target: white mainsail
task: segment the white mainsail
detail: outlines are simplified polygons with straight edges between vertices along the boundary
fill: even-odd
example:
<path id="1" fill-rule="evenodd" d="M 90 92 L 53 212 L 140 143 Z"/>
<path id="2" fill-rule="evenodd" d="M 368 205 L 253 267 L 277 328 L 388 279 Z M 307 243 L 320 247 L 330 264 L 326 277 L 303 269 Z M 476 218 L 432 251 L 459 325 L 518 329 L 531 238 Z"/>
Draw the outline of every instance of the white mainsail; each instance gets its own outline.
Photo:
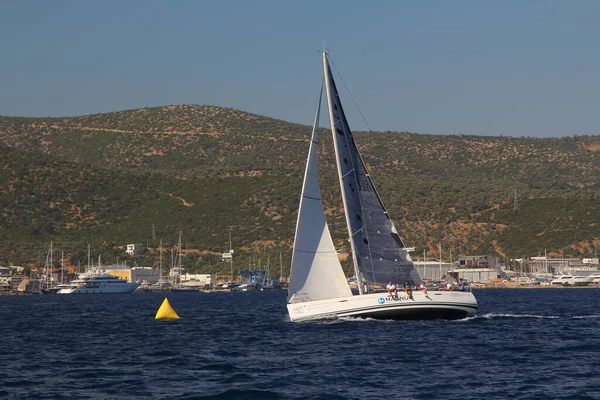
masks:
<path id="1" fill-rule="evenodd" d="M 288 291 L 288 302 L 292 303 L 327 299 L 348 296 L 352 295 L 337 255 L 326 221 L 321 198 L 318 173 L 317 132 L 318 128 L 323 87 L 321 92 L 315 117 L 306 167 L 298 215 Z"/>

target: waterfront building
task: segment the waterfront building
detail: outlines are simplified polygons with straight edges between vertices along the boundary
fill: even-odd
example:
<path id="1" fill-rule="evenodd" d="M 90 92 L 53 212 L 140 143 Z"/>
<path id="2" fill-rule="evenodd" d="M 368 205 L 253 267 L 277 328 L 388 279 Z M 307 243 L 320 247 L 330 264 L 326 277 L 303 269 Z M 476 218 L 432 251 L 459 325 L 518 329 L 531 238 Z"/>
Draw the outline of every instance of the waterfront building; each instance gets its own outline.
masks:
<path id="1" fill-rule="evenodd" d="M 475 255 L 471 256 L 467 256 L 459 257 L 458 262 L 458 266 L 463 266 L 469 268 L 496 268 L 498 262 L 498 258 L 493 256 L 485 255 Z"/>
<path id="2" fill-rule="evenodd" d="M 136 282 L 140 283 L 145 282 L 150 284 L 154 284 L 158 282 L 160 278 L 160 272 L 158 269 L 147 267 L 131 267 L 133 268 L 119 269 L 108 269 L 105 271 L 111 275 L 127 280 L 129 282 Z"/>
<path id="3" fill-rule="evenodd" d="M 497 279 L 499 276 L 499 270 L 492 268 L 458 268 L 448 271 L 449 281 L 457 281 L 461 278 L 469 282 L 488 282 Z"/>
<path id="4" fill-rule="evenodd" d="M 190 285 L 201 287 L 205 287 L 207 286 L 212 287 L 216 285 L 217 278 L 217 274 L 186 274 L 181 274 L 182 285 L 186 286 Z"/>
<path id="5" fill-rule="evenodd" d="M 422 280 L 431 281 L 440 281 L 446 278 L 448 271 L 452 269 L 452 264 L 447 262 L 429 261 L 414 261 L 413 263 Z"/>

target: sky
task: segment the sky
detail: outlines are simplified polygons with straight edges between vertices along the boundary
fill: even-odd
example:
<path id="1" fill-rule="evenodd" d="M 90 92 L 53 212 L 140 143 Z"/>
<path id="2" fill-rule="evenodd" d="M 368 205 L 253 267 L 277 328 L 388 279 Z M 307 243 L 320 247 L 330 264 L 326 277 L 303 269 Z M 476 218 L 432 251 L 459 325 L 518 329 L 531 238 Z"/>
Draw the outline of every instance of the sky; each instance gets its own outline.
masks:
<path id="1" fill-rule="evenodd" d="M 402 131 L 435 134 L 470 134 L 492 136 L 556 137 L 599 134 L 600 84 L 600 0 L 436 1 L 268 0 L 184 0 L 172 1 L 138 0 L 66 1 L 0 0 L 0 116 L 71 116 L 173 104 L 195 104 L 223 106 L 307 125 L 311 125 L 322 77 L 320 48 L 326 47 L 341 78 L 336 77 L 352 130 Z"/>

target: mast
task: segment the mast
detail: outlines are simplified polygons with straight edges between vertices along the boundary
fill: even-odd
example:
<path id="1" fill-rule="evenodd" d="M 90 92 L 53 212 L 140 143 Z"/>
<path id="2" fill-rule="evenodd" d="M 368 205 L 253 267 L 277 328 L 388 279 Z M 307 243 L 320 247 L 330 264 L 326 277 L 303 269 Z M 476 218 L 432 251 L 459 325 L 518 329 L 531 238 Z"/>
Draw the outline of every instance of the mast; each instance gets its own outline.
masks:
<path id="1" fill-rule="evenodd" d="M 48 264 L 48 268 L 46 278 L 46 289 L 50 289 L 52 278 L 52 241 L 50 241 L 50 261 Z"/>
<path id="2" fill-rule="evenodd" d="M 46 260 L 45 264 L 44 273 L 44 284 L 42 285 L 42 289 L 49 289 L 51 285 L 50 283 L 52 275 L 52 249 L 53 245 L 52 241 L 51 241 Z"/>
<path id="3" fill-rule="evenodd" d="M 336 163 L 338 172 L 338 176 L 341 190 L 345 216 L 347 225 L 355 275 L 357 279 L 357 286 L 360 294 L 364 294 L 364 288 L 359 269 L 357 256 L 355 246 L 351 236 L 353 236 L 344 187 L 342 170 L 339 157 L 339 151 L 337 141 L 333 140 L 336 156 Z M 335 122 L 333 111 L 333 105 L 331 97 L 331 93 L 330 82 L 331 78 L 329 72 L 327 55 L 327 51 L 323 51 L 323 64 L 325 79 L 328 109 L 329 113 L 329 117 L 332 134 L 335 135 Z"/>
<path id="4" fill-rule="evenodd" d="M 439 253 L 439 265 L 440 281 L 442 278 L 442 265 L 441 267 L 442 260 L 442 256 L 441 243 L 442 242 L 438 243 Z"/>
<path id="5" fill-rule="evenodd" d="M 267 279 L 270 275 L 269 276 L 270 272 L 270 255 L 269 253 L 267 260 L 266 270 L 265 279 Z"/>
<path id="6" fill-rule="evenodd" d="M 53 243 L 51 240 L 50 247 L 50 255 L 49 274 L 49 279 L 47 283 L 47 287 L 50 288 L 52 279 L 53 258 Z"/>
<path id="7" fill-rule="evenodd" d="M 163 250 L 162 239 L 160 240 L 159 249 L 159 281 L 162 281 L 163 274 L 162 261 L 162 252 Z"/>
<path id="8" fill-rule="evenodd" d="M 425 277 L 426 271 L 426 250 L 424 247 L 423 252 L 423 277 Z M 441 276 L 440 279 L 441 281 Z"/>
<path id="9" fill-rule="evenodd" d="M 182 231 L 179 232 L 178 249 L 178 254 L 176 262 L 177 262 L 177 273 L 176 277 L 177 281 L 177 288 L 181 287 L 181 281 L 182 261 L 182 243 L 181 239 L 182 235 Z"/>

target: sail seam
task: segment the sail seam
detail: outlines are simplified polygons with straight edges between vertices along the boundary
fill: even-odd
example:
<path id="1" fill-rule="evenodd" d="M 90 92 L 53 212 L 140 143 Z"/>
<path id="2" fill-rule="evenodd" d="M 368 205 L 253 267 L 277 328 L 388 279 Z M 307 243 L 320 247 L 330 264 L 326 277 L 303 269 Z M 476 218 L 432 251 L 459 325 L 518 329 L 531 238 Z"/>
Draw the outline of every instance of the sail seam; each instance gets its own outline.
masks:
<path id="1" fill-rule="evenodd" d="M 337 252 L 333 251 L 308 251 L 295 249 L 294 251 L 297 252 L 308 254 L 337 254 Z"/>
<path id="2" fill-rule="evenodd" d="M 303 198 L 306 198 L 312 200 L 316 200 L 320 201 L 321 199 L 322 198 L 310 197 L 312 196 L 303 195 Z"/>

